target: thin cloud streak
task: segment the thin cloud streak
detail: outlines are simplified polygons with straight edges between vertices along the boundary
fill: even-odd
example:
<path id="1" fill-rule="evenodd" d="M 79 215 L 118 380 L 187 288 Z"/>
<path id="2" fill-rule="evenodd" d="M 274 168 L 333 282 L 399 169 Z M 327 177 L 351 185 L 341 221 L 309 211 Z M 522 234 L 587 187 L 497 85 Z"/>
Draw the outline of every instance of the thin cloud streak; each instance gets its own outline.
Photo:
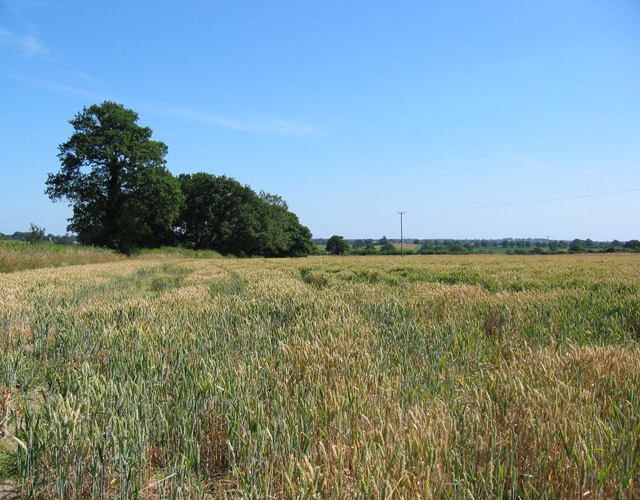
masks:
<path id="1" fill-rule="evenodd" d="M 244 121 L 231 119 L 216 115 L 204 113 L 184 108 L 175 108 L 165 109 L 150 105 L 149 111 L 160 115 L 174 117 L 211 124 L 216 126 L 241 132 L 279 135 L 288 136 L 308 136 L 316 138 L 322 138 L 326 136 L 326 132 L 315 128 L 297 123 L 293 121 L 279 120 Z M 112 98 L 108 98 L 95 92 L 53 81 L 28 77 L 24 75 L 14 73 L 6 75 L 11 79 L 33 88 L 37 88 L 69 96 L 77 96 L 99 101 Z"/>
<path id="2" fill-rule="evenodd" d="M 26 6 L 34 5 L 35 6 L 43 6 L 46 2 L 39 0 L 3 0 L 0 2 L 15 13 L 20 14 L 21 7 Z"/>
<path id="3" fill-rule="evenodd" d="M 32 34 L 20 35 L 14 33 L 4 28 L 0 27 L 0 42 L 5 45 L 14 46 L 18 48 L 24 57 L 31 58 L 44 56 L 51 51 L 46 47 Z"/>
<path id="4" fill-rule="evenodd" d="M 47 80 L 36 79 L 17 74 L 9 74 L 8 77 L 14 80 L 24 84 L 30 87 L 43 89 L 61 94 L 90 98 L 96 100 L 104 99 L 103 97 L 94 92 L 60 83 Z"/>
<path id="5" fill-rule="evenodd" d="M 475 210 L 489 208 L 497 208 L 548 203 L 563 201 L 582 199 L 607 196 L 636 192 L 640 192 L 640 188 L 633 188 L 622 190 L 588 194 L 545 199 L 514 202 L 509 202 L 471 206 L 462 206 L 456 207 L 454 206 L 442 208 L 432 208 L 411 210 L 414 212 L 431 212 L 454 211 Z"/>
<path id="6" fill-rule="evenodd" d="M 303 136 L 321 138 L 326 136 L 326 131 L 290 120 L 268 118 L 264 119 L 243 120 L 235 119 L 185 108 L 177 108 L 169 109 L 151 105 L 149 110 L 158 114 L 211 124 L 211 125 L 241 132 L 287 136 Z M 22 7 L 28 5 L 42 5 L 38 0 L 0 0 L 8 8 L 26 25 L 26 35 L 21 35 L 0 26 L 0 45 L 7 45 L 18 49 L 24 57 L 46 59 L 53 63 L 59 70 L 63 69 L 61 63 L 55 59 L 50 58 L 51 51 L 38 40 L 36 27 L 22 15 Z M 74 85 L 70 85 L 49 79 L 34 78 L 20 74 L 13 73 L 5 76 L 30 87 L 42 89 L 67 96 L 78 96 L 95 100 L 104 100 L 104 96 Z M 78 70 L 75 80 L 79 78 L 89 84 L 95 83 L 94 79 Z"/>
<path id="7" fill-rule="evenodd" d="M 156 109 L 153 110 L 159 114 L 176 117 L 188 120 L 197 121 L 214 125 L 220 127 L 242 132 L 270 134 L 292 136 L 309 136 L 317 138 L 321 138 L 326 136 L 326 132 L 307 125 L 303 125 L 293 121 L 275 119 L 246 121 L 233 119 L 217 115 L 205 113 L 185 108 Z"/>

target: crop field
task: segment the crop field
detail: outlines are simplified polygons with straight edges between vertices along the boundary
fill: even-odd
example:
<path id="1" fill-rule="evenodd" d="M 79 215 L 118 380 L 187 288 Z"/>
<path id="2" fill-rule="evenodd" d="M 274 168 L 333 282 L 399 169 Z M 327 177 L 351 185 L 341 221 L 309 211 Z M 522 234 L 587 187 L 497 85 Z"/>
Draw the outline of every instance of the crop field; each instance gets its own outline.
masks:
<path id="1" fill-rule="evenodd" d="M 45 498 L 399 499 L 404 498 L 640 498 L 640 255 L 634 255 L 541 256 L 315 257 L 300 259 L 134 259 L 0 274 L 0 485 L 0 495 Z"/>

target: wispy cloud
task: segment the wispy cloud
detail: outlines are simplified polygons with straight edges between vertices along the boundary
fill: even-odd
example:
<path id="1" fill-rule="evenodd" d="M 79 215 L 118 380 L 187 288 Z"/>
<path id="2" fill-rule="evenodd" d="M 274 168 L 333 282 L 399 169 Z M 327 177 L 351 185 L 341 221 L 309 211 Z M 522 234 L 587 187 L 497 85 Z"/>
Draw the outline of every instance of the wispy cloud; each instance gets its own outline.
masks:
<path id="1" fill-rule="evenodd" d="M 37 27 L 28 17 L 25 13 L 29 8 L 39 8 L 45 4 L 40 0 L 0 0 L 0 8 L 2 7 L 11 15 L 3 16 L 3 26 L 0 26 L 0 45 L 12 47 L 21 53 L 22 56 L 28 58 L 49 58 L 51 51 L 40 39 Z M 14 26 L 11 28 L 7 28 L 7 23 Z"/>
<path id="2" fill-rule="evenodd" d="M 43 89 L 65 95 L 79 96 L 89 98 L 95 100 L 99 100 L 105 98 L 97 93 L 80 88 L 53 81 L 33 78 L 18 74 L 9 74 L 8 77 L 14 80 L 24 84 L 30 87 Z"/>
<path id="3" fill-rule="evenodd" d="M 298 123 L 294 121 L 277 119 L 264 119 L 242 120 L 185 108 L 155 108 L 152 110 L 158 114 L 194 121 L 210 124 L 215 126 L 243 132 L 268 134 L 294 136 L 309 136 L 319 138 L 326 136 L 326 132 L 318 128 Z"/>
<path id="4" fill-rule="evenodd" d="M 42 0 L 1 0 L 0 2 L 7 7 L 12 10 L 17 11 L 23 6 L 27 6 L 32 5 L 40 6 L 46 3 Z"/>
<path id="5" fill-rule="evenodd" d="M 23 22 L 27 22 L 23 12 L 24 9 L 30 7 L 40 7 L 45 5 L 47 3 L 43 0 L 0 0 L 0 5 L 2 5 L 10 11 L 11 11 L 14 16 Z"/>
<path id="6" fill-rule="evenodd" d="M 510 154 L 510 152 L 505 149 L 502 152 L 502 156 L 505 158 L 536 169 L 550 171 L 554 171 L 557 169 L 552 166 L 546 163 L 530 157 Z"/>
<path id="7" fill-rule="evenodd" d="M 166 108 L 150 105 L 140 107 L 152 113 L 164 116 L 168 116 L 191 121 L 195 121 L 241 132 L 290 136 L 307 136 L 317 138 L 321 138 L 327 135 L 324 130 L 289 120 L 273 119 L 240 120 L 184 108 Z M 37 88 L 68 96 L 78 96 L 96 101 L 107 99 L 122 101 L 80 87 L 45 79 L 35 78 L 15 73 L 11 73 L 6 76 L 32 88 Z M 87 76 L 88 81 L 93 80 Z"/>
<path id="8" fill-rule="evenodd" d="M 23 57 L 34 59 L 45 59 L 51 64 L 47 67 L 56 69 L 54 78 L 36 78 L 17 73 L 4 73 L 7 77 L 33 88 L 37 88 L 67 96 L 76 96 L 99 101 L 109 97 L 81 87 L 82 83 L 90 87 L 97 83 L 91 76 L 71 68 L 66 68 L 38 38 L 36 26 L 30 22 L 23 12 L 28 7 L 37 7 L 45 4 L 41 0 L 0 0 L 0 6 L 6 7 L 23 28 L 22 33 L 0 26 L 0 45 L 10 46 L 19 51 Z M 241 132 L 287 136 L 303 136 L 321 138 L 327 135 L 325 130 L 290 120 L 275 118 L 255 118 L 243 119 L 224 116 L 187 108 L 168 108 L 156 105 L 148 105 L 148 111 L 161 115 L 209 124 L 214 126 Z M 64 80 L 74 82 L 67 84 Z M 67 77 L 60 77 L 63 73 Z M 72 73 L 74 78 L 69 78 Z"/>
<path id="9" fill-rule="evenodd" d="M 14 33 L 4 28 L 0 27 L 0 44 L 16 47 L 21 52 L 23 56 L 30 58 L 38 57 L 42 57 L 48 54 L 51 51 L 41 43 L 35 34 L 31 33 L 24 35 Z"/>

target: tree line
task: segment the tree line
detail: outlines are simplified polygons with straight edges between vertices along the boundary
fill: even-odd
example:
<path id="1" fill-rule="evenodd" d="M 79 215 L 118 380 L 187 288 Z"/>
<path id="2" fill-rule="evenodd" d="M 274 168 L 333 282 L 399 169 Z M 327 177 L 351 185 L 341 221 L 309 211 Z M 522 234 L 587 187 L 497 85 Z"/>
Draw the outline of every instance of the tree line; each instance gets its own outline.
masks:
<path id="1" fill-rule="evenodd" d="M 47 242 L 58 245 L 70 245 L 76 242 L 75 236 L 68 234 L 63 235 L 45 234 L 46 230 L 45 228 L 40 227 L 31 222 L 29 231 L 17 231 L 9 235 L 0 234 L 0 241 L 4 240 L 15 241 L 23 241 L 31 243 L 36 243 Z"/>
<path id="2" fill-rule="evenodd" d="M 279 196 L 263 192 L 259 193 L 231 178 L 203 172 L 174 176 L 167 170 L 165 157 L 169 149 L 163 142 L 151 140 L 152 130 L 137 124 L 138 113 L 113 102 L 105 102 L 85 108 L 70 121 L 74 131 L 69 140 L 59 146 L 60 171 L 48 175 L 45 192 L 53 201 L 65 199 L 74 210 L 67 229 L 76 234 L 79 243 L 111 248 L 128 255 L 138 248 L 153 248 L 168 245 L 179 245 L 189 248 L 214 250 L 226 255 L 278 257 L 295 257 L 308 255 L 316 251 L 309 229 L 302 225 Z"/>
<path id="3" fill-rule="evenodd" d="M 335 255 L 351 254 L 356 255 L 398 255 L 402 252 L 406 255 L 417 254 L 423 255 L 442 254 L 466 254 L 479 253 L 483 254 L 502 253 L 510 255 L 577 253 L 597 253 L 636 252 L 640 251 L 640 240 L 630 240 L 624 243 L 617 240 L 609 242 L 599 242 L 589 239 L 585 240 L 577 239 L 570 241 L 559 240 L 527 239 L 516 239 L 506 238 L 502 240 L 430 240 L 406 240 L 402 251 L 398 240 L 390 240 L 385 236 L 378 240 L 370 239 L 364 239 L 346 240 L 343 236 L 335 235 L 328 239 L 313 239 L 316 244 L 324 246 L 327 253 Z"/>

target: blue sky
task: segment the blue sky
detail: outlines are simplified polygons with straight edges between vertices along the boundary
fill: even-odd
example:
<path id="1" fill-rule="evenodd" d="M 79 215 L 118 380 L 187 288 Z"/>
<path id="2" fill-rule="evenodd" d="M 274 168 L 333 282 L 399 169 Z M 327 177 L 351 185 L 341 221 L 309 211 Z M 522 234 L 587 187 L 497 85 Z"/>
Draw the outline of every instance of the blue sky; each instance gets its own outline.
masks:
<path id="1" fill-rule="evenodd" d="M 281 195 L 315 237 L 400 237 L 398 210 L 404 210 L 404 235 L 411 238 L 492 238 L 515 237 L 588 238 L 603 240 L 639 238 L 640 200 L 640 4 L 637 0 L 581 1 L 286 1 L 108 1 L 0 0 L 0 94 L 3 98 L 0 125 L 0 233 L 27 230 L 31 221 L 56 234 L 63 234 L 72 210 L 63 203 L 53 203 L 43 194 L 47 173 L 58 171 L 57 147 L 73 133 L 68 121 L 85 106 L 111 99 L 139 112 L 141 125 L 152 127 L 154 138 L 168 144 L 167 168 L 174 174 L 203 171 L 232 177 L 251 188 Z"/>

